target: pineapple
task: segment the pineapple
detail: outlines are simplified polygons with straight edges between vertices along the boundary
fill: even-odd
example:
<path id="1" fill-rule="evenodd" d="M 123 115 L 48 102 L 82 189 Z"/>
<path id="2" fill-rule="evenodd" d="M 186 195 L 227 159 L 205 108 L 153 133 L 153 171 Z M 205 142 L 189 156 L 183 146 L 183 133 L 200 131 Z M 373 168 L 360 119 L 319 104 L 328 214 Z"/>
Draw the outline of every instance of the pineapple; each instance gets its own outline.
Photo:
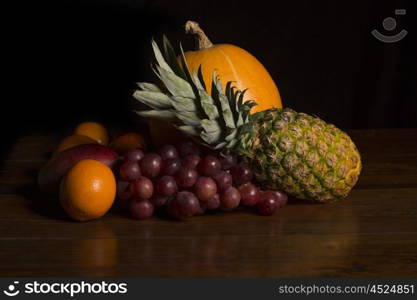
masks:
<path id="1" fill-rule="evenodd" d="M 361 168 L 360 155 L 355 145 L 347 134 L 334 126 L 325 122 L 318 118 L 286 108 L 282 109 L 274 108 L 250 115 L 250 110 L 256 103 L 244 99 L 245 91 L 239 91 L 232 86 L 232 82 L 228 82 L 224 91 L 217 76 L 213 73 L 211 96 L 207 92 L 202 78 L 201 65 L 198 72 L 190 72 L 181 46 L 181 54 L 178 60 L 169 41 L 163 37 L 163 53 L 154 40 L 152 46 L 156 60 L 152 68 L 162 84 L 137 83 L 139 88 L 134 92 L 134 98 L 146 105 L 147 109 L 136 112 L 141 117 L 162 119 L 171 123 L 179 130 L 186 134 L 197 138 L 205 145 L 214 149 L 235 153 L 242 157 L 254 172 L 255 178 L 262 188 L 282 190 L 298 198 L 324 203 L 329 202 L 346 197 L 357 181 Z"/>

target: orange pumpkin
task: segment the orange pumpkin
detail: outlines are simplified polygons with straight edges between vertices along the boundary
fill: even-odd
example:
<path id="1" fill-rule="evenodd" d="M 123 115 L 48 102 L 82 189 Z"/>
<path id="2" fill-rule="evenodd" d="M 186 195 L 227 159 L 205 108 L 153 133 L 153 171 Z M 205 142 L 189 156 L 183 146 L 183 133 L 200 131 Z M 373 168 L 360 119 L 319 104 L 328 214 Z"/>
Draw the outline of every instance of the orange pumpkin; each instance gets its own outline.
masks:
<path id="1" fill-rule="evenodd" d="M 245 95 L 245 100 L 254 100 L 258 105 L 252 108 L 251 113 L 265 110 L 274 107 L 282 107 L 281 98 L 277 87 L 267 70 L 264 67 L 255 57 L 245 50 L 236 46 L 229 44 L 223 44 L 213 45 L 196 22 L 188 21 L 185 26 L 186 32 L 196 35 L 196 51 L 189 51 L 185 52 L 186 61 L 191 71 L 197 71 L 201 64 L 203 77 L 208 93 L 211 91 L 211 83 L 213 76 L 213 72 L 216 71 L 224 88 L 228 81 L 234 81 L 234 86 L 241 90 L 248 89 Z"/>
<path id="2" fill-rule="evenodd" d="M 265 110 L 274 107 L 282 107 L 281 98 L 277 87 L 267 70 L 264 67 L 255 57 L 245 50 L 236 46 L 229 44 L 223 44 L 213 45 L 196 22 L 188 21 L 185 27 L 187 33 L 193 33 L 196 37 L 196 50 L 185 52 L 186 61 L 190 70 L 197 72 L 200 64 L 202 68 L 203 79 L 209 94 L 211 91 L 211 83 L 214 70 L 219 77 L 223 88 L 225 87 L 228 81 L 234 81 L 233 85 L 240 90 L 248 89 L 245 94 L 245 100 L 253 100 L 258 104 L 252 108 L 251 113 Z M 149 124 L 151 137 L 155 145 L 159 146 L 165 141 L 178 140 L 181 136 L 177 130 L 171 125 L 159 120 L 153 120 Z"/>

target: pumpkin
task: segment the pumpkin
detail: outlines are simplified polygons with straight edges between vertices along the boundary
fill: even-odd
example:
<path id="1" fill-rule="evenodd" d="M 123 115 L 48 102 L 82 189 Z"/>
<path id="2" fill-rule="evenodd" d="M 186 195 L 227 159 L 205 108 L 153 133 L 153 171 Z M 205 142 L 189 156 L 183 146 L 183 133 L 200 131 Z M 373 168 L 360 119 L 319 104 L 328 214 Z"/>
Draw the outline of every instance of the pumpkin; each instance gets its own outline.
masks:
<path id="1" fill-rule="evenodd" d="M 239 47 L 229 44 L 223 44 L 213 45 L 200 27 L 199 24 L 193 21 L 188 21 L 185 26 L 186 32 L 196 35 L 196 50 L 185 52 L 186 60 L 190 70 L 197 72 L 200 64 L 202 68 L 203 79 L 209 94 L 211 90 L 211 84 L 214 70 L 219 77 L 224 89 L 228 81 L 234 82 L 234 86 L 240 90 L 248 89 L 245 94 L 245 99 L 257 101 L 257 106 L 254 106 L 251 111 L 252 113 L 265 110 L 274 107 L 282 108 L 281 98 L 277 87 L 267 70 L 264 67 L 255 57 L 245 50 Z"/>
<path id="2" fill-rule="evenodd" d="M 188 21 L 185 26 L 186 32 L 195 35 L 196 39 L 196 49 L 193 51 L 188 51 L 184 53 L 190 71 L 198 71 L 200 64 L 205 85 L 209 95 L 211 91 L 211 82 L 214 70 L 219 77 L 223 88 L 229 80 L 235 83 L 232 85 L 241 90 L 247 89 L 244 100 L 254 100 L 258 104 L 252 108 L 251 113 L 265 110 L 274 107 L 282 107 L 281 98 L 277 87 L 267 70 L 264 67 L 255 57 L 245 50 L 239 47 L 229 44 L 221 44 L 215 45 L 211 42 L 197 23 L 193 21 Z M 173 126 L 157 120 L 153 120 L 149 125 L 151 138 L 156 146 L 162 145 L 164 140 L 167 141 L 177 140 L 182 137 Z"/>

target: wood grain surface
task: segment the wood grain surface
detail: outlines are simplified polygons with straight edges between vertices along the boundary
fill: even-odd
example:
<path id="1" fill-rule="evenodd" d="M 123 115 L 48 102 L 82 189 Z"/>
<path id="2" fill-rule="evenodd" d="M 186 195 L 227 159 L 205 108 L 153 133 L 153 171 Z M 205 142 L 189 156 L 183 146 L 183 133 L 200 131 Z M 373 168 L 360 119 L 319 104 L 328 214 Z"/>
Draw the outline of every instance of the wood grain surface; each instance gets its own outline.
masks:
<path id="1" fill-rule="evenodd" d="M 315 205 L 301 202 L 291 203 L 273 217 L 264 217 L 245 211 L 198 216 L 183 222 L 157 218 L 146 221 L 136 221 L 117 213 L 110 213 L 100 220 L 84 223 L 69 221 L 56 204 L 57 199 L 47 200 L 38 191 L 36 185 L 37 171 L 48 158 L 48 154 L 56 144 L 57 139 L 49 136 L 29 136 L 18 139 L 6 160 L 0 163 L 0 276 L 83 276 L 88 277 L 105 276 L 148 277 L 417 277 L 417 129 L 395 130 L 357 130 L 349 132 L 362 154 L 364 167 L 358 184 L 347 198 L 335 204 Z"/>

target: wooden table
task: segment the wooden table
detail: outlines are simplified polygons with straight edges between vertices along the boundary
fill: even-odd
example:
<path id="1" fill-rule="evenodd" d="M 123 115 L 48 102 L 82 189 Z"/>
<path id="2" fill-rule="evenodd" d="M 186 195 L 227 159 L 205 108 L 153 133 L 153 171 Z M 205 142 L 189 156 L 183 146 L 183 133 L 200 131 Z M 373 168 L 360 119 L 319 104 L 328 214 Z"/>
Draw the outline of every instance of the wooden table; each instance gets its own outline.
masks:
<path id="1" fill-rule="evenodd" d="M 363 156 L 364 168 L 358 184 L 349 197 L 338 203 L 329 205 L 314 205 L 303 203 L 290 204 L 273 217 L 262 217 L 248 212 L 222 213 L 197 217 L 184 222 L 178 222 L 155 218 L 147 221 L 135 221 L 123 215 L 111 213 L 99 220 L 85 223 L 77 223 L 67 220 L 64 215 L 45 203 L 36 188 L 36 172 L 47 158 L 47 154 L 55 145 L 56 139 L 46 136 L 23 137 L 18 140 L 7 159 L 0 166 L 0 276 L 51 276 L 200 277 L 316 277 L 320 276 L 345 277 L 392 276 L 417 277 L 417 129 L 399 130 L 371 130 L 349 131 Z"/>

